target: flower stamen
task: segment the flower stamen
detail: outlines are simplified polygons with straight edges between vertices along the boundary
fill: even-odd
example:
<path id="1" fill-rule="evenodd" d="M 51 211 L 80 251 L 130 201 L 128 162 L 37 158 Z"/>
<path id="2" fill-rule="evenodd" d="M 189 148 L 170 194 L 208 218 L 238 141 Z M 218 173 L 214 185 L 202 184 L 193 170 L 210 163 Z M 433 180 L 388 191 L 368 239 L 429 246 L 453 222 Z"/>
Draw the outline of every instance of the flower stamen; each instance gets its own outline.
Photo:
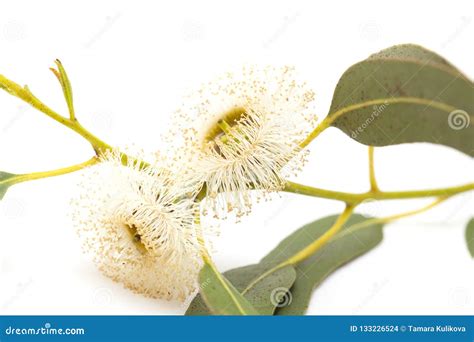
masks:
<path id="1" fill-rule="evenodd" d="M 300 82 L 295 78 L 294 69 L 290 67 L 260 67 L 247 66 L 237 73 L 227 73 L 216 82 L 207 82 L 183 108 L 176 111 L 175 126 L 167 137 L 171 144 L 171 153 L 178 151 L 180 160 L 187 164 L 187 176 L 191 181 L 206 185 L 206 198 L 201 205 L 211 207 L 217 217 L 225 217 L 229 211 L 234 211 L 238 217 L 249 212 L 253 201 L 265 197 L 272 192 L 281 190 L 285 183 L 285 179 L 300 170 L 305 160 L 305 153 L 301 151 L 300 144 L 312 130 L 316 121 L 314 113 L 314 94 L 305 82 Z M 180 135 L 184 139 L 177 140 Z"/>
<path id="2" fill-rule="evenodd" d="M 234 126 L 243 118 L 244 118 L 246 114 L 246 110 L 242 107 L 235 107 L 227 112 L 210 128 L 205 136 L 204 141 L 205 142 L 215 141 L 216 139 L 224 137 L 226 135 L 232 135 L 231 131 Z"/>
<path id="3" fill-rule="evenodd" d="M 146 247 L 142 241 L 142 237 L 141 236 L 138 232 L 138 227 L 134 224 L 125 224 L 125 227 L 127 231 L 130 235 L 133 242 L 138 251 L 143 254 L 146 254 L 148 251 Z"/>
<path id="4" fill-rule="evenodd" d="M 107 276 L 134 291 L 150 297 L 182 301 L 196 289 L 201 260 L 199 253 L 199 246 L 194 234 L 194 216 L 197 209 L 193 194 L 200 189 L 188 182 L 178 173 L 170 173 L 171 164 L 166 164 L 166 168 L 159 168 L 156 162 L 145 168 L 136 163 L 130 162 L 123 166 L 120 153 L 114 151 L 103 155 L 100 163 L 84 171 L 84 181 L 81 185 L 81 195 L 74 201 L 75 207 L 74 217 L 79 234 L 83 239 L 84 249 L 91 255 L 101 271 Z"/>

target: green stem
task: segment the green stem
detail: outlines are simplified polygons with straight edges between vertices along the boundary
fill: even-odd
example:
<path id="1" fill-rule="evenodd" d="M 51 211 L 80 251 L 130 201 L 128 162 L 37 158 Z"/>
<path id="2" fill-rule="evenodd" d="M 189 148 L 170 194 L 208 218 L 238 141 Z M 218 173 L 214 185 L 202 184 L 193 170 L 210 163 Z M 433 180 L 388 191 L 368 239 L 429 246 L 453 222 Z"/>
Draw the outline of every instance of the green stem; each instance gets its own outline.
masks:
<path id="1" fill-rule="evenodd" d="M 200 248 L 200 251 L 201 257 L 205 263 L 206 263 L 212 267 L 215 268 L 215 266 L 209 253 L 206 246 L 204 235 L 202 231 L 202 228 L 200 220 L 200 213 L 198 208 L 196 213 L 194 221 L 196 230 L 196 238 Z"/>
<path id="2" fill-rule="evenodd" d="M 320 237 L 310 244 L 307 248 L 312 248 L 311 253 L 306 252 L 302 253 L 302 252 L 296 254 L 270 269 L 252 281 L 240 294 L 244 295 L 254 287 L 258 283 L 277 270 L 282 268 L 290 264 L 294 265 L 305 260 L 308 257 L 314 254 L 318 250 L 326 245 L 328 245 L 349 234 L 351 234 L 358 230 L 369 227 L 375 224 L 392 222 L 399 219 L 408 217 L 427 211 L 432 208 L 449 199 L 449 197 L 440 197 L 433 202 L 421 208 L 382 218 L 374 218 L 350 226 L 342 232 L 340 230 L 344 224 L 344 222 L 347 222 L 347 218 L 341 218 L 341 215 L 334 224 L 325 234 L 331 230 L 333 233 L 331 239 L 325 239 L 324 243 L 321 243 Z"/>
<path id="3" fill-rule="evenodd" d="M 469 183 L 464 185 L 451 187 L 422 190 L 400 191 L 370 191 L 363 193 L 352 193 L 335 191 L 317 188 L 292 182 L 287 182 L 283 191 L 287 192 L 316 197 L 338 200 L 343 201 L 349 204 L 358 204 L 368 199 L 377 200 L 384 200 L 407 199 L 430 197 L 448 196 L 472 190 L 474 190 L 474 183 Z"/>
<path id="4" fill-rule="evenodd" d="M 318 250 L 331 241 L 334 236 L 341 230 L 343 226 L 347 221 L 355 208 L 355 205 L 347 205 L 345 209 L 335 222 L 326 232 L 303 249 L 275 266 L 274 266 L 253 280 L 240 294 L 244 295 L 258 283 L 274 272 L 289 265 L 294 265 L 304 260 L 314 254 Z"/>
<path id="5" fill-rule="evenodd" d="M 372 192 L 379 192 L 380 190 L 377 183 L 375 175 L 374 158 L 374 147 L 369 145 L 368 149 L 369 167 L 369 173 L 370 187 Z"/>
<path id="6" fill-rule="evenodd" d="M 304 148 L 321 133 L 330 126 L 335 120 L 341 116 L 356 110 L 377 105 L 385 104 L 404 103 L 416 104 L 433 107 L 445 111 L 449 113 L 457 109 L 456 108 L 446 104 L 432 100 L 414 97 L 394 97 L 390 98 L 381 98 L 367 101 L 350 105 L 342 108 L 332 113 L 329 113 L 321 122 L 308 136 L 304 141 L 300 143 L 300 147 Z"/>
<path id="7" fill-rule="evenodd" d="M 304 141 L 299 144 L 302 149 L 306 147 L 318 136 L 326 129 L 330 127 L 330 126 L 333 121 L 332 117 L 328 116 L 323 119 L 315 129 L 308 135 Z"/>
<path id="8" fill-rule="evenodd" d="M 445 201 L 451 197 L 447 196 L 445 197 L 439 197 L 434 201 L 423 207 L 416 209 L 393 215 L 385 217 L 377 218 L 373 218 L 350 226 L 342 232 L 328 242 L 331 243 L 342 237 L 346 235 L 351 234 L 355 231 L 371 226 L 375 224 L 385 223 L 389 223 L 397 220 L 419 214 L 429 210 Z"/>
<path id="9" fill-rule="evenodd" d="M 100 158 L 94 157 L 85 162 L 67 167 L 48 171 L 39 172 L 24 174 L 20 174 L 10 178 L 5 182 L 11 185 L 16 184 L 27 181 L 35 180 L 57 176 L 66 174 L 74 172 L 95 164 L 98 163 L 99 159 Z"/>
<path id="10" fill-rule="evenodd" d="M 62 116 L 50 108 L 33 95 L 33 94 L 27 87 L 23 87 L 1 75 L 0 76 L 0 88 L 2 88 L 12 95 L 18 97 L 36 109 L 42 112 L 54 120 L 67 127 L 83 137 L 91 144 L 97 154 L 103 151 L 111 149 L 111 146 L 104 142 L 84 128 L 75 118 L 69 119 Z"/>
<path id="11" fill-rule="evenodd" d="M 242 306 L 238 299 L 235 296 L 233 292 L 230 288 L 226 280 L 223 276 L 219 271 L 217 267 L 213 261 L 207 249 L 200 221 L 200 214 L 199 209 L 195 216 L 196 237 L 199 244 L 201 257 L 204 263 L 210 267 L 213 271 L 216 277 L 222 286 L 231 298 L 234 304 L 242 315 L 247 315 L 246 310 Z M 197 200 L 198 202 L 203 198 L 198 198 Z"/>
<path id="12" fill-rule="evenodd" d="M 306 247 L 277 266 L 280 268 L 289 265 L 294 265 L 304 260 L 312 255 L 322 247 L 338 233 L 342 228 L 352 214 L 356 206 L 357 205 L 347 205 L 344 211 L 338 218 L 334 224 L 323 234 Z"/>

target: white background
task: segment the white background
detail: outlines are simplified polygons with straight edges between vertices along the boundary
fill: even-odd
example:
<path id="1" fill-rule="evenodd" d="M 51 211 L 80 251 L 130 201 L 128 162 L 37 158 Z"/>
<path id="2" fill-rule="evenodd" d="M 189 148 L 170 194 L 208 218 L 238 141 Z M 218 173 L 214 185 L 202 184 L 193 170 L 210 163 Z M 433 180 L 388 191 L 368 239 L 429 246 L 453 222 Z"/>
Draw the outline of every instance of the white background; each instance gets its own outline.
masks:
<path id="1" fill-rule="evenodd" d="M 321 118 L 327 112 L 335 85 L 346 68 L 380 49 L 399 43 L 418 43 L 441 54 L 472 78 L 474 74 L 472 1 L 451 1 L 438 5 L 433 2 L 349 2 L 240 1 L 176 1 L 164 3 L 148 1 L 75 1 L 0 1 L 0 72 L 19 83 L 27 84 L 38 97 L 62 113 L 66 112 L 59 85 L 48 69 L 56 57 L 62 60 L 73 83 L 77 115 L 85 126 L 109 143 L 120 145 L 132 144 L 153 150 L 160 149 L 159 135 L 163 130 L 171 112 L 180 105 L 182 96 L 227 69 L 249 62 L 295 65 L 317 93 L 317 108 Z M 13 186 L 0 204 L 0 314 L 182 314 L 185 309 L 182 305 L 144 298 L 126 290 L 102 276 L 82 254 L 69 217 L 69 205 L 78 174 Z M 466 194 L 453 199 L 432 211 L 388 226 L 383 243 L 374 250 L 330 276 L 315 292 L 309 310 L 311 314 L 474 314 L 474 262 L 468 254 L 464 239 L 464 225 L 473 213 L 473 195 Z M 0 170 L 19 173 L 52 169 L 84 161 L 93 155 L 89 145 L 75 134 L 5 93 L 0 93 Z M 280 199 L 260 205 L 241 224 L 225 223 L 216 246 L 215 259 L 221 270 L 256 262 L 288 234 L 309 221 L 339 212 L 343 206 L 335 201 L 284 195 Z M 381 188 L 389 190 L 451 186 L 473 181 L 473 162 L 469 157 L 449 148 L 427 144 L 415 144 L 376 149 L 376 168 Z M 328 129 L 311 147 L 310 162 L 297 181 L 321 187 L 350 191 L 364 191 L 367 187 L 367 149 L 335 129 Z M 362 212 L 381 216 L 424 205 L 426 200 L 378 203 L 360 208 Z"/>

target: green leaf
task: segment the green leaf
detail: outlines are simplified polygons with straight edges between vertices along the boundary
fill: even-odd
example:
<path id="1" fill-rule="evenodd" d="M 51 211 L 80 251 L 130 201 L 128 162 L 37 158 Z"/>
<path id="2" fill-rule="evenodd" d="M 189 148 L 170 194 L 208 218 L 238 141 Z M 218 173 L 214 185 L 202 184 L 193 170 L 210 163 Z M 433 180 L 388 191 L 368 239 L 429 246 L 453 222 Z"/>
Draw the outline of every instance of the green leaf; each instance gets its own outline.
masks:
<path id="1" fill-rule="evenodd" d="M 382 224 L 375 224 L 368 218 L 356 214 L 351 216 L 338 234 L 325 246 L 312 256 L 294 267 L 289 266 L 274 270 L 275 267 L 303 249 L 329 229 L 336 220 L 338 215 L 322 218 L 304 226 L 286 238 L 258 264 L 238 268 L 224 273 L 229 280 L 261 314 L 269 315 L 274 312 L 279 315 L 293 315 L 302 314 L 306 311 L 313 289 L 318 285 L 329 275 L 339 267 L 372 249 L 383 239 Z M 186 314 L 191 315 L 202 315 L 209 314 L 205 302 L 198 295 L 191 304 Z M 290 289 L 286 294 L 284 289 Z M 281 304 L 278 299 L 283 299 Z"/>
<path id="2" fill-rule="evenodd" d="M 70 115 L 70 120 L 75 120 L 75 117 L 73 101 L 73 94 L 71 84 L 65 69 L 59 59 L 55 59 L 55 63 L 58 69 L 50 68 L 50 70 L 54 73 L 61 85 L 63 92 L 68 108 Z"/>
<path id="3" fill-rule="evenodd" d="M 323 248 L 307 259 L 297 265 L 296 269 L 297 273 L 296 281 L 290 291 L 292 299 L 287 305 L 279 307 L 276 311 L 276 315 L 303 315 L 307 309 L 313 290 L 328 276 L 338 268 L 372 249 L 380 243 L 383 237 L 382 224 L 371 224 L 370 218 L 354 214 L 346 223 L 340 232 Z M 280 243 L 275 249 L 261 261 L 269 260 L 280 262 L 307 246 L 310 242 L 322 235 L 336 220 L 338 216 L 334 215 L 318 220 L 301 228 Z"/>
<path id="4" fill-rule="evenodd" d="M 472 257 L 474 258 L 474 218 L 468 222 L 465 235 L 468 249 Z"/>
<path id="5" fill-rule="evenodd" d="M 374 146 L 382 146 L 413 142 L 428 142 L 449 146 L 474 157 L 474 124 L 473 120 L 474 106 L 474 83 L 440 56 L 419 46 L 413 45 L 397 45 L 381 51 L 350 67 L 341 77 L 335 90 L 328 118 L 333 120 L 331 124 L 361 143 Z"/>
<path id="6" fill-rule="evenodd" d="M 278 304 L 278 297 L 282 295 L 286 291 L 291 288 L 296 278 L 296 272 L 292 266 L 287 266 L 274 271 L 268 272 L 272 267 L 271 265 L 255 264 L 238 268 L 225 272 L 224 275 L 235 287 L 252 305 L 261 315 L 273 315 L 275 309 Z M 185 315 L 209 315 L 211 314 L 201 296 L 197 295 L 188 308 Z M 258 278 L 264 275 L 254 286 L 247 287 L 254 280 Z"/>
<path id="7" fill-rule="evenodd" d="M 14 178 L 18 176 L 18 175 L 13 174 L 0 171 L 0 200 L 3 199 L 4 196 L 8 189 L 8 188 L 12 185 L 16 183 L 12 181 L 13 179 Z"/>
<path id="8" fill-rule="evenodd" d="M 199 278 L 201 293 L 206 304 L 210 308 L 213 313 L 221 315 L 258 315 L 258 313 L 252 306 L 235 288 L 232 284 L 211 265 L 205 263 L 199 274 Z"/>

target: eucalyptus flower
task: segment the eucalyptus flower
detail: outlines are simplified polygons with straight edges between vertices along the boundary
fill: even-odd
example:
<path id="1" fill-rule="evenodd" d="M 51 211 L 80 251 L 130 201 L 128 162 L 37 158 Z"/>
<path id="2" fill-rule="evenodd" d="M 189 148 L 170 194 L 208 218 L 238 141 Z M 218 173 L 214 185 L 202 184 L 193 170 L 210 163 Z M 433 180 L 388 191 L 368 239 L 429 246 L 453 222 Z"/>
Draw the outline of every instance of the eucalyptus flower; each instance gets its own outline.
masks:
<path id="1" fill-rule="evenodd" d="M 114 152 L 106 154 L 100 163 L 87 169 L 81 187 L 81 196 L 73 202 L 75 206 L 74 219 L 85 250 L 92 255 L 95 262 L 105 275 L 134 291 L 150 297 L 171 300 L 184 300 L 195 291 L 197 284 L 197 276 L 201 263 L 193 223 L 197 208 L 192 187 L 188 187 L 165 169 L 151 166 L 143 168 L 136 162 L 130 162 L 126 165 L 122 164 L 120 154 Z"/>
<path id="2" fill-rule="evenodd" d="M 280 190 L 284 187 L 286 178 L 302 168 L 305 158 L 299 145 L 313 129 L 317 120 L 313 108 L 314 93 L 305 82 L 297 81 L 294 69 L 290 67 L 262 67 L 247 66 L 235 73 L 228 73 L 215 81 L 204 84 L 200 90 L 188 97 L 182 107 L 175 112 L 173 127 L 168 141 L 174 146 L 175 158 L 189 165 L 188 176 L 196 180 L 205 186 L 207 196 L 203 202 L 219 217 L 234 210 L 238 216 L 248 213 L 252 204 L 251 190 L 258 190 L 260 195 Z"/>

